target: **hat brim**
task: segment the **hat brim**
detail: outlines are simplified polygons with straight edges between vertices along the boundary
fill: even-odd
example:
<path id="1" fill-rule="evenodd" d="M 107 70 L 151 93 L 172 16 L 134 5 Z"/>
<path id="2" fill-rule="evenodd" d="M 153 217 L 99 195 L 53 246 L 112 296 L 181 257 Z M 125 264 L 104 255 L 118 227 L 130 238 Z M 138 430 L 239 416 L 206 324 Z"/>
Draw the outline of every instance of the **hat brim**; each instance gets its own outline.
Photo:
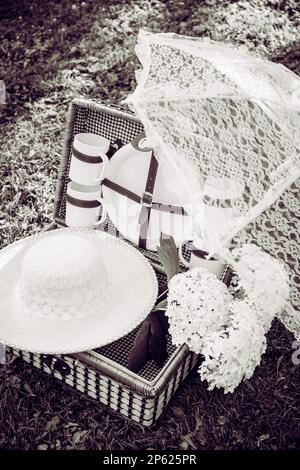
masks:
<path id="1" fill-rule="evenodd" d="M 158 287 L 155 273 L 149 262 L 134 248 L 127 243 L 103 232 L 88 229 L 76 228 L 70 228 L 41 233 L 15 243 L 0 251 L 0 341 L 5 345 L 31 352 L 50 354 L 72 353 L 94 349 L 110 343 L 126 335 L 142 322 L 147 316 L 156 302 Z M 20 281 L 23 259 L 29 247 L 37 241 L 45 237 L 55 236 L 58 232 L 62 232 L 90 237 L 92 241 L 97 243 L 97 248 L 100 252 L 109 277 L 111 294 L 105 303 L 103 310 L 98 314 L 82 319 L 76 319 L 68 321 L 33 317 L 25 314 L 17 292 L 17 287 Z"/>

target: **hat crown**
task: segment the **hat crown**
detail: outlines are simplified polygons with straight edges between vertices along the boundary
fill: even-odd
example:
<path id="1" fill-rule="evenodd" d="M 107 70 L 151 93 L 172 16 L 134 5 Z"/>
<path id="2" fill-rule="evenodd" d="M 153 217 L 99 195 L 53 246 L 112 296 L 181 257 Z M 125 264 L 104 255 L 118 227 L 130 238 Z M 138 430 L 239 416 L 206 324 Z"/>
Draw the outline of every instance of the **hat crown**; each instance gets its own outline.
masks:
<path id="1" fill-rule="evenodd" d="M 100 310 L 103 303 L 103 295 L 107 290 L 109 283 L 106 269 L 95 244 L 81 236 L 61 234 L 57 234 L 37 242 L 29 248 L 24 258 L 21 277 L 21 296 L 26 311 L 32 312 L 39 316 L 47 316 L 51 318 L 62 318 L 68 320 L 72 318 L 81 318 Z"/>

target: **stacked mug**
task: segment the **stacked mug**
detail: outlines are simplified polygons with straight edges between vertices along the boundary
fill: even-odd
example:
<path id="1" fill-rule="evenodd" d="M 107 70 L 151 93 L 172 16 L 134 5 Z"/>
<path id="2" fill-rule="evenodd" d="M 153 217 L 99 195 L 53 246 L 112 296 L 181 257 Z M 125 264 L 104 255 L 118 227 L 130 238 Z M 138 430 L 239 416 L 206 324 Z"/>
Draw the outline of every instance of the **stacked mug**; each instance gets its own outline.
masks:
<path id="1" fill-rule="evenodd" d="M 66 203 L 66 225 L 70 227 L 94 227 L 102 223 L 106 217 L 106 212 L 104 208 L 102 196 L 101 182 L 104 178 L 109 162 L 106 154 L 109 150 L 110 144 L 109 140 L 101 136 L 90 133 L 82 133 L 75 135 L 72 147 L 72 155 L 69 176 L 70 181 L 67 186 Z M 102 211 L 100 218 L 101 205 Z"/>

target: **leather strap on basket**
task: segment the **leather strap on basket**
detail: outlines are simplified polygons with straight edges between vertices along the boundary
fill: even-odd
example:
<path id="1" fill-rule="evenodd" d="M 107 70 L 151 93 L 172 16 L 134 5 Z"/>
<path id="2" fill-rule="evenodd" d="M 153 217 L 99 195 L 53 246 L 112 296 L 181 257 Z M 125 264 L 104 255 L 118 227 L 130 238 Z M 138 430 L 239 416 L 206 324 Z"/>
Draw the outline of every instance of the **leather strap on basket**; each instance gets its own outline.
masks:
<path id="1" fill-rule="evenodd" d="M 139 204 L 141 203 L 141 196 L 140 196 L 124 187 L 106 178 L 102 181 L 102 185 L 103 185 L 112 190 L 122 195 Z M 187 214 L 183 207 L 179 206 L 166 204 L 164 203 L 152 202 L 152 209 L 156 210 L 160 210 L 160 211 L 173 213 L 179 215 L 187 215 Z"/>
<path id="2" fill-rule="evenodd" d="M 100 202 L 96 200 L 84 200 L 78 199 L 73 197 L 68 194 L 66 194 L 66 201 L 70 204 L 77 207 L 84 208 L 96 208 L 100 206 Z"/>
<path id="3" fill-rule="evenodd" d="M 139 247 L 145 249 L 146 249 L 147 233 L 148 233 L 151 210 L 152 205 L 153 201 L 153 192 L 155 184 L 157 173 L 158 167 L 158 163 L 154 155 L 154 153 L 152 150 L 151 156 L 147 179 L 145 189 L 140 200 L 141 204 L 141 211 L 139 217 L 140 228 L 139 239 Z"/>
<path id="4" fill-rule="evenodd" d="M 124 187 L 106 178 L 102 181 L 102 185 L 103 185 L 116 192 L 128 198 L 137 203 L 140 203 L 141 198 L 138 195 Z"/>
<path id="5" fill-rule="evenodd" d="M 86 163 L 97 164 L 102 162 L 103 161 L 101 157 L 102 156 L 90 156 L 82 153 L 75 149 L 74 144 L 72 147 L 72 155 L 77 159 L 81 161 Z"/>
<path id="6" fill-rule="evenodd" d="M 191 248 L 191 252 L 198 258 L 205 260 L 208 254 L 208 252 L 204 251 L 193 246 Z M 216 261 L 216 258 L 211 257 L 208 261 Z"/>

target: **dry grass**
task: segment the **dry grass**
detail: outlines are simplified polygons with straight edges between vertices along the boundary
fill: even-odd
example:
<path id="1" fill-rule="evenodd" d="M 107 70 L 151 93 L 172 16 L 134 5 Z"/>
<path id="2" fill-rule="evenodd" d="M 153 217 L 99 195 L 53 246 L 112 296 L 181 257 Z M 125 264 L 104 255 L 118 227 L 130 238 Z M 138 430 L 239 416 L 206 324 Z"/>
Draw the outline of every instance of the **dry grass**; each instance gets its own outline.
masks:
<path id="1" fill-rule="evenodd" d="M 62 144 L 67 107 L 72 98 L 78 96 L 119 102 L 134 86 L 134 72 L 136 61 L 133 50 L 137 31 L 141 27 L 154 31 L 174 31 L 181 34 L 203 36 L 248 45 L 300 72 L 297 0 L 242 0 L 230 1 L 206 0 L 202 2 L 169 0 L 107 1 L 33 1 L 17 0 L 13 2 L 2 1 L 0 8 L 0 50 L 3 54 L 0 78 L 5 80 L 8 92 L 7 104 L 2 110 L 0 136 L 1 141 L 0 247 L 39 230 L 51 220 L 55 183 Z M 181 388 L 160 423 L 150 430 L 129 424 L 76 392 L 71 392 L 55 380 L 18 361 L 2 367 L 0 389 L 0 447 L 5 449 L 64 448 L 113 449 L 147 448 L 266 449 L 299 448 L 299 369 L 291 363 L 291 335 L 276 321 L 268 337 L 268 350 L 253 378 L 239 387 L 234 394 L 224 396 L 222 392 L 208 392 L 195 373 Z"/>

